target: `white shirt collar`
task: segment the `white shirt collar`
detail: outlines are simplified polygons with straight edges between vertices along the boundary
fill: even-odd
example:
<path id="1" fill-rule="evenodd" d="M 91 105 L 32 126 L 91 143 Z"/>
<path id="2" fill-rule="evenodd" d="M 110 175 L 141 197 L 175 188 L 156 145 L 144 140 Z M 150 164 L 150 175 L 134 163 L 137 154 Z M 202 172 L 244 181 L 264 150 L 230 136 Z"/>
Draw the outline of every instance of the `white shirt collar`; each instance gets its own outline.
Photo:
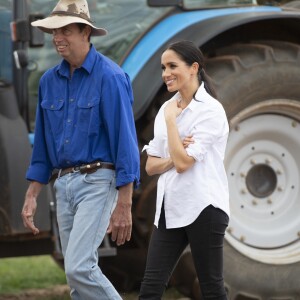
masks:
<path id="1" fill-rule="evenodd" d="M 189 109 L 193 111 L 197 108 L 199 104 L 204 103 L 211 100 L 211 96 L 209 95 L 205 89 L 204 84 L 203 82 L 202 82 L 195 94 L 194 98 L 193 98 L 189 104 L 185 109 Z M 171 100 L 176 99 L 176 100 L 180 99 L 180 94 L 178 91 L 171 99 Z M 198 100 L 195 100 L 196 99 Z"/>

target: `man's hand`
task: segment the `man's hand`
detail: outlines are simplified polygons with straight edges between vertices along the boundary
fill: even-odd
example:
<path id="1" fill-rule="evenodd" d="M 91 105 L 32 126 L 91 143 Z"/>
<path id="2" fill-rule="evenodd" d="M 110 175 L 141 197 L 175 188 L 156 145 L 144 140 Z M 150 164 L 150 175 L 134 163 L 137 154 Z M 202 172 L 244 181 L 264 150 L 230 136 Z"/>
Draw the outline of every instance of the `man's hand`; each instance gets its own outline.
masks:
<path id="1" fill-rule="evenodd" d="M 25 227 L 31 230 L 34 235 L 38 234 L 39 232 L 38 228 L 34 226 L 34 216 L 37 208 L 37 204 L 36 200 L 41 190 L 42 186 L 43 185 L 37 182 L 31 182 L 26 193 L 23 207 L 21 215 L 23 220 L 23 223 Z"/>
<path id="2" fill-rule="evenodd" d="M 107 232 L 107 233 L 111 233 L 111 237 L 112 241 L 116 241 L 117 245 L 123 245 L 127 241 L 131 240 L 132 224 L 132 215 L 131 211 L 132 203 L 132 183 L 129 184 L 121 187 L 120 186 L 119 191 L 118 202 L 112 214 Z"/>

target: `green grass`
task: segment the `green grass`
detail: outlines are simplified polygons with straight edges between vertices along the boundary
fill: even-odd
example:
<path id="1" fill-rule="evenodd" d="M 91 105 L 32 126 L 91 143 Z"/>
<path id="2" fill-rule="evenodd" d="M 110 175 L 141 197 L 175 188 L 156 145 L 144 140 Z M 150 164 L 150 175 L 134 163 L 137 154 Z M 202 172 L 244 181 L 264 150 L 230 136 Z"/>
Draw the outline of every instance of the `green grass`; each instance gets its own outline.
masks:
<path id="1" fill-rule="evenodd" d="M 56 263 L 51 256 L 34 256 L 30 257 L 6 258 L 0 259 L 0 300 L 13 299 L 24 299 L 17 296 L 26 293 L 26 300 L 29 293 L 31 300 L 70 300 L 69 291 L 67 286 L 64 272 Z M 183 298 L 184 297 L 173 288 L 167 290 L 163 298 L 171 300 Z M 138 296 L 138 291 L 128 293 L 121 293 L 121 297 L 125 300 L 136 300 Z M 16 295 L 16 298 L 11 298 L 11 295 Z M 9 298 L 5 297 L 9 294 Z M 59 289 L 60 286 L 63 289 Z"/>
<path id="2" fill-rule="evenodd" d="M 50 256 L 34 256 L 32 257 L 28 257 L 8 258 L 0 259 L 0 294 L 16 293 L 28 289 L 39 289 L 52 287 L 56 285 L 66 284 L 66 281 L 64 272 L 55 262 Z"/>

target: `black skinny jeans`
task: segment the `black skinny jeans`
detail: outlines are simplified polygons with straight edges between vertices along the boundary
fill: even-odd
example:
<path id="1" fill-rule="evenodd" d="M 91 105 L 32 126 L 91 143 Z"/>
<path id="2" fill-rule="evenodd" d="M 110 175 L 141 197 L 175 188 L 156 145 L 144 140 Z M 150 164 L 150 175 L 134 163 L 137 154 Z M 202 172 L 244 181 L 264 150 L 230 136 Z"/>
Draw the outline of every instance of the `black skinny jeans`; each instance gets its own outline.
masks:
<path id="1" fill-rule="evenodd" d="M 148 250 L 147 262 L 144 277 L 141 286 L 139 297 L 140 300 L 159 300 L 162 296 L 179 258 L 186 246 L 190 244 L 191 251 L 193 258 L 199 281 L 203 299 L 208 300 L 227 300 L 223 277 L 223 243 L 225 231 L 228 224 L 229 219 L 226 213 L 210 205 L 205 208 L 194 222 L 186 227 L 171 229 L 166 229 L 164 209 L 162 208 L 161 215 L 158 228 L 154 227 Z"/>

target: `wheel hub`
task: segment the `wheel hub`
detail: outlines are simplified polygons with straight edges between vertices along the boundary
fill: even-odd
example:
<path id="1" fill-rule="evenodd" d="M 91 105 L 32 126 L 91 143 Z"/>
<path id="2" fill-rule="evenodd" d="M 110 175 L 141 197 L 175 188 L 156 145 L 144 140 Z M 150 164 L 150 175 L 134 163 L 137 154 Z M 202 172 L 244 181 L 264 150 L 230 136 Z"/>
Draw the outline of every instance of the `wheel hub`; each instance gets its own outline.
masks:
<path id="1" fill-rule="evenodd" d="M 246 181 L 246 186 L 250 193 L 256 197 L 259 198 L 265 198 L 272 194 L 275 190 L 277 185 L 277 176 L 273 168 L 266 164 L 257 164 L 259 165 L 254 165 L 249 171 L 246 176 L 245 183 Z"/>
<path id="2" fill-rule="evenodd" d="M 299 195 L 300 191 L 299 185 L 300 181 L 300 125 L 293 118 L 276 114 L 263 114 L 251 116 L 235 125 L 229 136 L 225 159 L 225 165 L 228 176 L 230 195 L 230 206 L 231 212 L 230 223 L 226 235 L 227 241 L 242 253 L 252 258 L 265 263 L 274 263 L 281 264 L 293 261 L 300 261 L 300 245 L 299 241 L 300 233 L 300 219 L 299 215 L 300 207 Z"/>

